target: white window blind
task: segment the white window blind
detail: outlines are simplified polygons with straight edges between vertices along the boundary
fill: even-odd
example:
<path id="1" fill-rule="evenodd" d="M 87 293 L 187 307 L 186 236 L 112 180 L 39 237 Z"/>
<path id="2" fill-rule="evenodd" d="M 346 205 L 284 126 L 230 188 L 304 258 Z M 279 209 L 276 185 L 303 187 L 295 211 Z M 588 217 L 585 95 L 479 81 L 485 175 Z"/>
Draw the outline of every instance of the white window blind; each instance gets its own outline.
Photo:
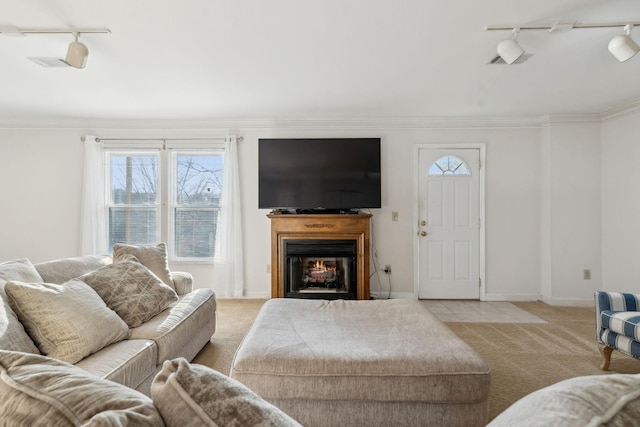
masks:
<path id="1" fill-rule="evenodd" d="M 115 243 L 142 244 L 148 245 L 157 243 L 160 239 L 160 205 L 159 194 L 161 189 L 159 177 L 160 171 L 160 157 L 158 151 L 142 152 L 117 152 L 113 151 L 107 153 L 108 197 L 109 248 L 112 249 Z"/>
<path id="2" fill-rule="evenodd" d="M 175 259 L 191 259 L 214 258 L 219 254 L 220 241 L 216 237 L 220 228 L 220 204 L 222 196 L 223 162 L 223 151 L 207 151 L 191 152 L 175 150 L 171 154 L 171 213 L 172 240 Z"/>
<path id="3" fill-rule="evenodd" d="M 174 148 L 168 150 L 139 148 L 127 151 L 111 148 L 106 150 L 107 168 L 107 196 L 109 251 L 117 243 L 152 245 L 162 241 L 168 242 L 170 259 L 185 261 L 211 260 L 219 256 L 220 241 L 219 236 L 223 182 L 224 149 L 191 149 L 187 150 Z"/>

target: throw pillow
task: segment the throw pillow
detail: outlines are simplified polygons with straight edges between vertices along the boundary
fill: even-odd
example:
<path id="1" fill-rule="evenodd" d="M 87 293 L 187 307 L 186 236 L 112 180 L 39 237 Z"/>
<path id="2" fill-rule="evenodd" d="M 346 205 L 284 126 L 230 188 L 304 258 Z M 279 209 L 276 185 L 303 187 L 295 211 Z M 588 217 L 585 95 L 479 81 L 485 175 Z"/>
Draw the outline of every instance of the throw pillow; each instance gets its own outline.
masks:
<path id="1" fill-rule="evenodd" d="M 109 308 L 115 311 L 127 324 L 131 329 L 139 326 L 162 311 L 173 302 L 177 301 L 178 297 L 175 291 L 164 283 L 153 273 L 139 262 L 132 256 L 121 261 L 106 266 L 80 277 L 79 280 L 85 282 L 99 294 Z"/>
<path id="2" fill-rule="evenodd" d="M 0 279 L 6 281 L 14 280 L 26 282 L 35 282 L 42 281 L 42 279 L 35 267 L 28 259 L 24 258 L 0 263 Z"/>
<path id="3" fill-rule="evenodd" d="M 60 284 L 88 273 L 113 262 L 112 256 L 108 255 L 82 255 L 84 256 L 60 258 L 40 263 L 34 265 L 36 269 L 42 278 L 38 281 Z M 24 282 L 36 282 L 34 281 L 20 280 Z"/>
<path id="4" fill-rule="evenodd" d="M 134 390 L 114 382 L 102 379 L 72 365 L 47 357 L 16 352 L 0 351 L 0 421 L 1 425 L 30 426 L 91 426 L 95 427 L 120 426 L 165 426 L 162 419 L 150 398 Z"/>
<path id="5" fill-rule="evenodd" d="M 37 282 L 42 280 L 32 263 L 27 259 L 19 259 L 0 263 L 0 349 L 5 350 L 11 350 L 39 354 L 40 352 L 26 332 L 23 326 L 9 304 L 8 298 L 4 290 L 4 287 L 7 280 L 16 280 L 30 282 Z"/>
<path id="6" fill-rule="evenodd" d="M 250 426 L 301 426 L 296 421 L 271 404 L 265 401 L 241 383 L 205 366 L 189 363 L 185 358 L 179 358 L 174 360 L 164 362 L 162 369 L 154 379 L 151 388 L 151 395 L 155 404 L 168 427 L 186 427 L 208 425 L 225 426 L 229 425 Z"/>
<path id="7" fill-rule="evenodd" d="M 78 280 L 72 280 L 61 285 L 41 283 L 30 284 L 21 282 L 7 282 L 5 286 L 10 305 L 29 334 L 43 354 L 71 363 L 75 363 L 109 344 L 128 338 L 129 330 L 125 322 L 113 311 L 109 309 L 97 293 L 86 284 Z"/>
<path id="8" fill-rule="evenodd" d="M 486 427 L 537 426 L 607 426 L 611 427 L 636 425 L 640 419 L 640 374 L 610 374 L 608 375 L 593 375 L 571 378 L 533 392 L 517 401 L 491 421 Z"/>
<path id="9" fill-rule="evenodd" d="M 113 249 L 114 253 L 113 257 L 115 261 L 120 261 L 128 254 L 135 256 L 139 262 L 148 268 L 168 286 L 175 290 L 169 269 L 166 246 L 163 242 L 153 246 L 143 246 L 123 244 L 115 244 Z"/>

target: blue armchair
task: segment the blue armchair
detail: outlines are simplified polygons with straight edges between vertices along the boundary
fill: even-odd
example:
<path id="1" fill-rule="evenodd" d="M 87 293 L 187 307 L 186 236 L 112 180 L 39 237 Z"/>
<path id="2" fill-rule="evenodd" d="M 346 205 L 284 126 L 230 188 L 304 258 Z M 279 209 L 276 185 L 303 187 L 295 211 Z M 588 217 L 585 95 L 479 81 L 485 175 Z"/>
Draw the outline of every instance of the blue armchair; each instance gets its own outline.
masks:
<path id="1" fill-rule="evenodd" d="M 596 291 L 595 295 L 596 313 L 596 323 L 597 339 L 602 357 L 601 369 L 608 370 L 613 350 L 616 350 L 640 360 L 640 294 L 622 293 Z"/>

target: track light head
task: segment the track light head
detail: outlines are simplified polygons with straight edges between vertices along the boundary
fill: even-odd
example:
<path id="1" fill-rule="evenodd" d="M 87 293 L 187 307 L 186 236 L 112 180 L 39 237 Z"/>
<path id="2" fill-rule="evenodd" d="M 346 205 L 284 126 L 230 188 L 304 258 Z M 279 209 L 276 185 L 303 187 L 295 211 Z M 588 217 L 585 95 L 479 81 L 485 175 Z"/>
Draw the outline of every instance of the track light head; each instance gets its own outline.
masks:
<path id="1" fill-rule="evenodd" d="M 509 65 L 515 62 L 519 57 L 523 55 L 525 51 L 518 45 L 517 40 L 517 36 L 519 32 L 519 28 L 514 28 L 512 32 L 513 32 L 513 39 L 506 39 L 500 42 L 497 47 L 497 54 Z"/>
<path id="2" fill-rule="evenodd" d="M 75 40 L 69 44 L 65 62 L 72 67 L 76 68 L 81 69 L 85 67 L 89 51 L 87 47 L 82 43 L 78 41 L 78 36 L 79 35 L 75 34 Z"/>
<path id="3" fill-rule="evenodd" d="M 614 37 L 609 43 L 608 48 L 610 52 L 619 62 L 623 62 L 633 57 L 636 53 L 640 52 L 640 46 L 630 38 L 631 29 L 635 26 L 640 26 L 640 21 L 631 22 L 604 23 L 565 23 L 557 22 L 551 25 L 526 25 L 518 27 L 508 26 L 485 26 L 484 30 L 495 30 L 504 31 L 511 30 L 514 36 L 512 39 L 503 40 L 498 46 L 497 51 L 498 55 L 505 63 L 509 64 L 513 63 L 524 54 L 524 50 L 517 44 L 517 35 L 520 30 L 546 30 L 551 33 L 560 30 L 615 28 L 623 27 L 626 34 Z M 490 63 L 496 63 L 494 58 Z"/>
<path id="4" fill-rule="evenodd" d="M 630 32 L 633 27 L 633 24 L 627 24 L 624 28 L 626 34 L 617 36 L 612 39 L 611 40 L 608 45 L 608 49 L 613 56 L 620 62 L 624 62 L 632 57 L 640 51 L 640 46 L 633 41 L 630 36 Z"/>

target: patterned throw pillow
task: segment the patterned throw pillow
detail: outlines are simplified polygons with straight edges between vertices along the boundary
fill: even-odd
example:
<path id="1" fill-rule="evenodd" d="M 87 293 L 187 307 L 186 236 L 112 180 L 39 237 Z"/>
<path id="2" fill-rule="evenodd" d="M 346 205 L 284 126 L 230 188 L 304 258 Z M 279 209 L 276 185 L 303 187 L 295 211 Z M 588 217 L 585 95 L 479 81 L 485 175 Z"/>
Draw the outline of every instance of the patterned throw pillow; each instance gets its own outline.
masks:
<path id="1" fill-rule="evenodd" d="M 31 284 L 13 281 L 7 282 L 5 288 L 11 307 L 35 343 L 43 354 L 70 363 L 74 363 L 112 343 L 128 338 L 129 330 L 125 322 L 113 311 L 109 309 L 97 293 L 86 284 L 78 280 L 73 280 L 60 285 L 56 284 L 38 283 Z"/>
<path id="2" fill-rule="evenodd" d="M 47 357 L 17 352 L 0 351 L 0 425 L 45 427 L 52 426 L 91 426 L 95 427 L 138 426 L 142 427 L 165 426 L 162 419 L 150 398 L 132 389 L 114 382 L 102 379 L 72 365 Z"/>
<path id="3" fill-rule="evenodd" d="M 153 273 L 143 265 L 136 261 L 135 257 L 129 256 L 123 260 L 99 269 L 78 278 L 97 292 L 107 305 L 119 315 L 131 329 L 139 326 L 161 312 L 173 302 L 177 301 L 178 297 L 175 291 L 164 283 Z"/>
<path id="4" fill-rule="evenodd" d="M 185 358 L 179 358 L 171 361 L 165 361 L 161 370 L 155 378 L 151 387 L 151 394 L 155 404 L 168 427 L 194 427 L 208 425 L 264 426 L 299 427 L 299 423 L 271 404 L 265 401 L 241 383 L 205 366 L 189 363 Z"/>
<path id="5" fill-rule="evenodd" d="M 123 244 L 114 244 L 113 257 L 114 261 L 120 261 L 127 255 L 132 255 L 136 257 L 138 261 L 149 269 L 168 286 L 175 290 L 168 265 L 168 260 L 166 246 L 163 242 L 153 246 L 143 246 Z"/>

